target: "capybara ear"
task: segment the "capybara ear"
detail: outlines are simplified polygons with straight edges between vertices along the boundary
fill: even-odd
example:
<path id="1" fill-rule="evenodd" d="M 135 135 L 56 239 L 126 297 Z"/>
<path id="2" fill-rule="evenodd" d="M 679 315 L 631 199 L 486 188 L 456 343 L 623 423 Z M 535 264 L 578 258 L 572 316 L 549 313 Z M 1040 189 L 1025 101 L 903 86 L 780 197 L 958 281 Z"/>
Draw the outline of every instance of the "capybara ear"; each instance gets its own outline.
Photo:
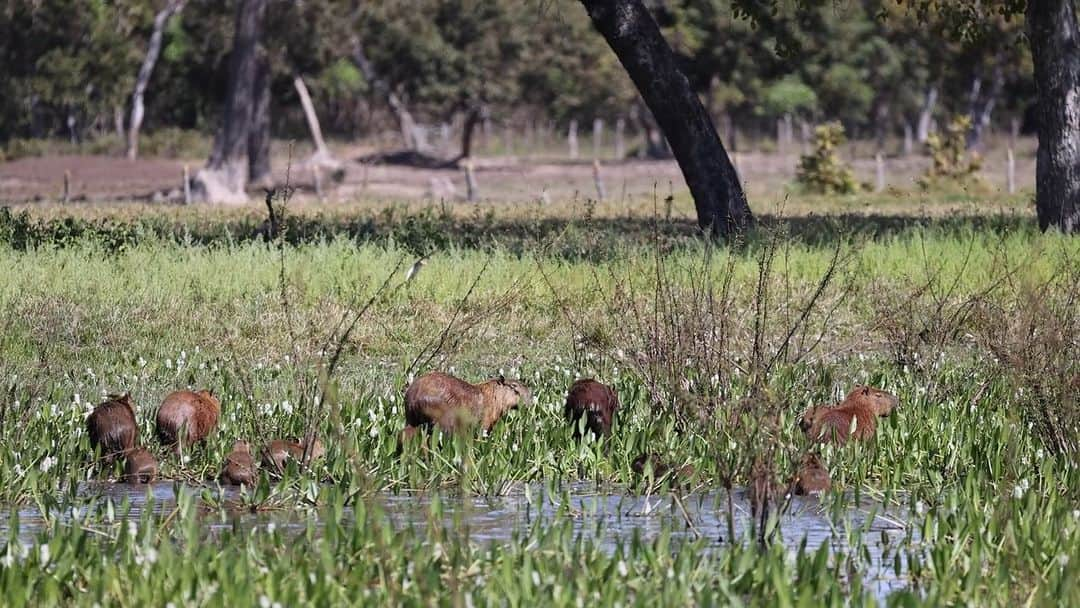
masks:
<path id="1" fill-rule="evenodd" d="M 865 385 L 862 387 L 862 391 L 863 395 L 869 395 L 870 393 L 870 387 Z"/>
<path id="2" fill-rule="evenodd" d="M 504 375 L 500 374 L 497 379 L 498 383 L 502 385 L 506 385 L 506 380 Z"/>

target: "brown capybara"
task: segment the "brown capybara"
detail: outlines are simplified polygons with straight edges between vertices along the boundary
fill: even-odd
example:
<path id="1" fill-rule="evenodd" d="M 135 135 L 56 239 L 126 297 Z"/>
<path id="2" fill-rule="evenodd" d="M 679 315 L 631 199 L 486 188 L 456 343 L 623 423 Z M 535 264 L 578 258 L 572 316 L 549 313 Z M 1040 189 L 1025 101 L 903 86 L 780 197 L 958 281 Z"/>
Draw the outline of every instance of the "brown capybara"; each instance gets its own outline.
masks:
<path id="1" fill-rule="evenodd" d="M 152 482 L 156 477 L 158 469 L 157 461 L 149 451 L 142 447 L 137 447 L 127 452 L 125 459 L 125 470 L 123 480 L 128 483 L 137 483 L 144 484 Z"/>
<path id="2" fill-rule="evenodd" d="M 435 424 L 447 432 L 477 422 L 487 431 L 509 410 L 531 402 L 531 393 L 520 381 L 507 380 L 501 377 L 474 385 L 449 375 L 438 372 L 431 372 L 416 378 L 405 392 L 405 410 L 407 427 L 428 427 Z"/>
<path id="3" fill-rule="evenodd" d="M 898 403 L 898 397 L 881 390 L 866 386 L 857 386 L 836 406 L 815 406 L 808 409 L 804 414 L 800 422 L 800 427 L 812 441 L 823 442 L 833 441 L 842 445 L 850 438 L 857 440 L 868 440 L 874 436 L 878 417 L 889 416 Z"/>
<path id="4" fill-rule="evenodd" d="M 585 416 L 585 427 L 597 437 L 609 435 L 612 426 L 614 416 L 619 407 L 619 401 L 617 396 L 611 388 L 593 379 L 579 379 L 573 383 L 568 392 L 564 409 L 564 415 L 573 427 L 574 436 L 580 438 L 582 434 L 580 428 L 580 419 Z"/>
<path id="5" fill-rule="evenodd" d="M 164 445 L 173 447 L 178 453 L 182 447 L 189 447 L 203 440 L 216 427 L 220 413 L 220 401 L 208 390 L 193 391 L 183 390 L 169 394 L 159 408 L 156 419 L 156 430 L 158 438 Z"/>
<path id="6" fill-rule="evenodd" d="M 110 464 L 136 446 L 138 429 L 130 394 L 110 395 L 107 400 L 96 407 L 87 419 L 87 431 L 92 448 L 98 450 L 105 463 Z"/>
<path id="7" fill-rule="evenodd" d="M 644 475 L 651 466 L 653 478 L 658 480 L 669 473 L 673 472 L 673 479 L 688 480 L 695 476 L 696 470 L 693 465 L 687 464 L 681 467 L 675 468 L 664 462 L 657 454 L 651 453 L 645 453 L 640 455 L 631 462 L 631 469 L 635 474 Z"/>
<path id="8" fill-rule="evenodd" d="M 264 465 L 278 474 L 284 472 L 288 460 L 292 459 L 304 466 L 308 466 L 312 462 L 321 458 L 325 455 L 325 449 L 321 441 L 317 438 L 311 438 L 311 441 L 299 442 L 292 440 L 275 440 L 270 442 L 263 452 L 262 460 Z"/>
<path id="9" fill-rule="evenodd" d="M 831 479 L 829 473 L 816 454 L 806 453 L 803 457 L 792 483 L 792 492 L 797 495 L 804 495 L 823 492 L 829 490 L 831 486 Z"/>
<path id="10" fill-rule="evenodd" d="M 246 441 L 238 440 L 233 443 L 231 452 L 227 456 L 220 477 L 221 482 L 233 485 L 245 485 L 250 487 L 254 485 L 256 476 L 254 462 L 249 445 Z"/>

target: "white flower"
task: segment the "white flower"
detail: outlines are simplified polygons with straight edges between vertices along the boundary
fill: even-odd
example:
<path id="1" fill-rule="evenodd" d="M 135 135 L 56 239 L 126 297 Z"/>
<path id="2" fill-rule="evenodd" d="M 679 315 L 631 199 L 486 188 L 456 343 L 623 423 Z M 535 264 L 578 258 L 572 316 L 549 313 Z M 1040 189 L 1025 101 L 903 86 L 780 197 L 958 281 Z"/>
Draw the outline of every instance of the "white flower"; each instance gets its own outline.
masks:
<path id="1" fill-rule="evenodd" d="M 540 586 L 541 582 L 540 576 L 539 576 L 538 572 L 534 570 L 531 577 L 532 578 L 532 582 L 534 586 Z"/>
<path id="2" fill-rule="evenodd" d="M 281 409 L 287 414 L 293 414 L 293 407 L 291 403 L 287 400 L 282 402 Z"/>
<path id="3" fill-rule="evenodd" d="M 147 361 L 141 356 L 140 356 L 137 362 L 137 364 L 140 368 L 144 368 L 147 364 Z"/>
<path id="4" fill-rule="evenodd" d="M 926 508 L 925 504 L 921 501 L 917 501 L 915 505 L 915 510 L 917 514 L 921 516 L 926 512 Z"/>
<path id="5" fill-rule="evenodd" d="M 165 364 L 166 368 L 168 369 L 172 369 L 172 360 L 170 359 L 166 359 Z"/>
<path id="6" fill-rule="evenodd" d="M 39 548 L 39 557 L 41 565 L 45 566 L 50 562 L 51 556 L 50 552 L 50 548 L 48 544 L 42 544 Z"/>
<path id="7" fill-rule="evenodd" d="M 378 428 L 373 426 L 370 430 L 369 432 L 369 436 L 374 439 L 375 438 L 379 437 L 379 433 Z"/>
<path id="8" fill-rule="evenodd" d="M 1014 488 L 1013 492 L 1014 498 L 1019 499 L 1023 498 L 1024 490 L 1019 483 Z"/>
<path id="9" fill-rule="evenodd" d="M 262 595 L 259 599 L 259 605 L 263 608 L 271 608 L 271 601 L 266 595 Z"/>
<path id="10" fill-rule="evenodd" d="M 135 521 L 127 521 L 127 529 L 130 536 L 135 537 L 138 532 L 138 527 Z"/>
<path id="11" fill-rule="evenodd" d="M 620 560 L 617 565 L 617 570 L 620 576 L 626 577 L 628 573 L 628 569 L 624 560 Z"/>
<path id="12" fill-rule="evenodd" d="M 1060 554 L 1058 557 L 1058 562 L 1060 567 L 1065 568 L 1070 561 L 1069 554 Z"/>
<path id="13" fill-rule="evenodd" d="M 39 467 L 42 473 L 47 473 L 53 466 L 55 462 L 53 458 L 47 455 L 40 463 Z"/>
<path id="14" fill-rule="evenodd" d="M 0 557 L 0 567 L 9 568 L 13 566 L 15 560 L 14 555 L 9 552 L 2 557 Z"/>
<path id="15" fill-rule="evenodd" d="M 157 550 L 151 547 L 146 550 L 145 554 L 145 558 L 147 563 L 152 564 L 156 562 L 158 558 L 158 554 Z"/>
<path id="16" fill-rule="evenodd" d="M 272 534 L 275 532 L 276 528 L 276 524 L 273 522 L 269 522 L 266 527 L 266 529 L 267 533 Z"/>

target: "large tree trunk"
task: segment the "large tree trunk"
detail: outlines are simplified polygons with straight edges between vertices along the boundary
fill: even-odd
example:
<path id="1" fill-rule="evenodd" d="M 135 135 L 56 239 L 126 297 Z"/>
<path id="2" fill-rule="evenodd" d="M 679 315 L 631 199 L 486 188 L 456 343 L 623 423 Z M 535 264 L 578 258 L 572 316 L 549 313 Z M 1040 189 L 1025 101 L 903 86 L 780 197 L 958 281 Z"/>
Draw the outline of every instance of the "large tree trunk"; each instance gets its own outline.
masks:
<path id="1" fill-rule="evenodd" d="M 137 75 L 136 83 L 132 95 L 132 106 L 130 115 L 126 154 L 129 159 L 134 160 L 138 157 L 138 140 L 144 115 L 144 95 L 148 85 L 161 50 L 164 29 L 171 17 L 181 11 L 185 4 L 186 0 L 170 0 L 164 9 L 155 15 L 152 33 L 149 40 L 145 57 Z"/>
<path id="2" fill-rule="evenodd" d="M 630 76 L 666 137 L 685 178 L 695 202 L 699 225 L 715 235 L 737 235 L 753 225 L 753 217 L 735 171 L 707 112 L 686 78 L 679 70 L 672 52 L 655 21 L 641 0 L 581 0 L 597 30 L 602 34 Z"/>
<path id="3" fill-rule="evenodd" d="M 257 113 L 257 105 L 261 100 L 257 90 L 260 67 L 260 52 L 259 47 L 263 32 L 268 0 L 241 0 L 237 10 L 234 42 L 230 62 L 230 76 L 223 117 L 207 166 L 196 175 L 193 181 L 195 195 L 202 200 L 225 203 L 243 203 L 248 200 L 245 191 L 249 175 L 249 151 L 254 119 Z"/>
<path id="4" fill-rule="evenodd" d="M 1032 50 L 1035 80 L 1038 92 L 1038 151 L 1036 169 L 1036 209 L 1040 227 L 1044 229 L 1054 226 L 1066 233 L 1080 232 L 1080 32 L 1074 0 L 1029 0 L 1026 13 L 1029 38 Z"/>
<path id="5" fill-rule="evenodd" d="M 270 60 L 264 48 L 258 50 L 257 66 L 253 88 L 254 99 L 252 105 L 251 125 L 248 137 L 248 145 L 249 167 L 248 178 L 253 186 L 265 188 L 272 187 L 274 182 L 272 173 L 271 156 L 271 92 L 270 88 L 272 75 Z"/>

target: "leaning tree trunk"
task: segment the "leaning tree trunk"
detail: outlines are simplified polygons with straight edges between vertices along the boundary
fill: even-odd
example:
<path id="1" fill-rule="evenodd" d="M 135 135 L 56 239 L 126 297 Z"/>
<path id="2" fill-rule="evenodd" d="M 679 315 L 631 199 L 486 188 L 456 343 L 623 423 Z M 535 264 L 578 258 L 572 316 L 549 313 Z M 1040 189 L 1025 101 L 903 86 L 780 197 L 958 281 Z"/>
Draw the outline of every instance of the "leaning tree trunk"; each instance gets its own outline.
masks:
<path id="1" fill-rule="evenodd" d="M 315 150 L 309 162 L 310 166 L 329 169 L 332 171 L 340 169 L 341 163 L 334 158 L 325 142 L 318 117 L 308 89 L 300 73 L 295 73 L 293 83 L 298 95 L 310 132 Z"/>
<path id="2" fill-rule="evenodd" d="M 425 153 L 426 149 L 422 140 L 418 135 L 418 127 L 415 120 L 403 101 L 394 92 L 389 84 L 376 73 L 374 68 L 366 56 L 359 40 L 354 38 L 352 42 L 353 46 L 352 56 L 353 62 L 361 72 L 364 78 L 378 94 L 385 97 L 389 108 L 397 120 L 404 144 L 407 150 Z"/>
<path id="3" fill-rule="evenodd" d="M 481 116 L 481 111 L 477 108 L 471 108 L 467 111 L 463 126 L 461 151 L 455 162 L 467 159 L 471 157 L 475 131 L 479 123 Z"/>
<path id="4" fill-rule="evenodd" d="M 138 140 L 144 115 L 144 95 L 148 85 L 161 50 L 164 29 L 171 17 L 181 11 L 185 4 L 186 0 L 170 0 L 164 9 L 155 15 L 152 33 L 149 40 L 145 57 L 137 75 L 136 83 L 132 95 L 132 104 L 128 134 L 126 156 L 134 161 L 138 155 Z"/>
<path id="5" fill-rule="evenodd" d="M 245 190 L 249 175 L 249 144 L 260 98 L 258 92 L 260 64 L 260 42 L 263 32 L 268 0 L 241 0 L 237 10 L 234 42 L 230 62 L 230 75 L 222 123 L 215 140 L 212 152 L 206 167 L 195 176 L 193 183 L 196 195 L 207 202 L 242 203 L 247 201 Z"/>
<path id="6" fill-rule="evenodd" d="M 929 137 L 933 116 L 934 110 L 938 96 L 938 89 L 937 85 L 932 85 L 925 93 L 923 104 L 920 109 L 917 125 L 916 140 L 921 144 L 926 143 Z"/>
<path id="7" fill-rule="evenodd" d="M 654 19 L 641 0 L 581 0 L 597 30 L 602 34 L 626 70 L 666 137 L 688 185 L 695 202 L 699 225 L 715 235 L 737 235 L 752 225 L 753 217 L 735 171 L 707 112 L 685 76 L 678 68 L 673 54 Z"/>
<path id="8" fill-rule="evenodd" d="M 1044 230 L 1053 226 L 1066 233 L 1080 233 L 1080 32 L 1074 0 L 1029 0 L 1026 13 L 1028 33 L 1032 51 L 1035 78 L 1038 94 L 1038 151 L 1036 167 L 1036 209 L 1040 227 Z"/>

